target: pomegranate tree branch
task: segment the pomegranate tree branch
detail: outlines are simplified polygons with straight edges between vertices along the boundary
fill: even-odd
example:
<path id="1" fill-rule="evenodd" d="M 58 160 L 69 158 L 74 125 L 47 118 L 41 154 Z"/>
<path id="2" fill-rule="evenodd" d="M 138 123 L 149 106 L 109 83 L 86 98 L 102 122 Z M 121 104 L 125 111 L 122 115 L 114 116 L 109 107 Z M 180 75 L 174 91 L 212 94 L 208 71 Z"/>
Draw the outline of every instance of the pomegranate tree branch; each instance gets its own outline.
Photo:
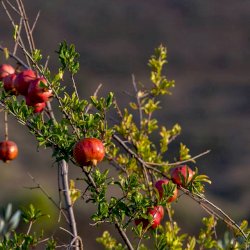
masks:
<path id="1" fill-rule="evenodd" d="M 61 160 L 58 164 L 61 171 L 61 177 L 64 197 L 66 205 L 66 209 L 68 212 L 69 219 L 70 223 L 70 227 L 72 235 L 73 235 L 73 239 L 80 237 L 78 236 L 76 224 L 74 212 L 70 195 L 69 183 L 68 176 L 68 165 L 65 160 Z M 78 250 L 80 246 L 76 246 L 76 249 Z M 76 240 L 77 242 L 79 241 L 77 240 Z"/>
<path id="2" fill-rule="evenodd" d="M 28 175 L 31 179 L 31 180 L 38 186 L 34 187 L 40 189 L 43 194 L 50 200 L 59 211 L 63 214 L 65 219 L 67 222 L 68 224 L 69 222 L 69 221 L 65 213 L 57 203 L 49 194 L 40 183 L 38 183 L 36 179 L 29 173 L 27 173 Z M 32 189 L 34 189 L 33 186 Z M 29 189 L 31 189 L 30 187 Z"/>
<path id="3" fill-rule="evenodd" d="M 223 221 L 229 226 L 234 228 L 238 230 L 247 241 L 247 236 L 237 223 L 228 216 L 225 212 L 208 200 L 202 195 L 198 194 L 195 194 L 186 189 L 181 186 L 178 186 L 179 189 L 183 191 L 183 192 L 194 200 L 201 205 L 201 207 L 205 210 L 210 214 L 212 214 Z M 124 143 L 122 139 L 120 139 L 117 135 L 113 135 L 113 138 L 121 145 L 122 145 L 125 150 L 133 157 L 142 164 L 143 164 L 148 168 L 160 174 L 166 178 L 169 178 L 161 171 L 153 167 L 149 166 L 147 162 L 144 162 L 144 160 L 140 158 L 137 154 Z M 188 161 L 196 159 L 210 152 L 210 150 L 205 151 L 205 152 L 198 155 L 186 161 L 182 161 L 177 163 L 172 163 L 172 165 L 178 165 Z M 157 165 L 158 167 L 158 163 L 156 164 L 150 164 L 153 165 Z M 165 164 L 161 164 L 160 166 L 164 165 Z"/>
<path id="4" fill-rule="evenodd" d="M 16 0 L 19 10 L 20 13 L 22 18 L 23 18 L 24 24 L 25 29 L 27 38 L 29 44 L 30 50 L 31 51 L 35 50 L 35 45 L 31 30 L 26 13 L 22 0 Z"/>
<path id="5" fill-rule="evenodd" d="M 156 166 L 175 166 L 180 165 L 185 163 L 194 161 L 194 160 L 203 156 L 211 152 L 211 150 L 206 150 L 206 151 L 199 154 L 189 159 L 183 161 L 179 161 L 171 163 L 160 163 L 146 162 L 147 165 Z"/>
<path id="6" fill-rule="evenodd" d="M 5 134 L 5 141 L 9 140 L 8 139 L 8 112 L 6 109 L 4 112 L 4 120 Z"/>
<path id="7" fill-rule="evenodd" d="M 225 223 L 231 227 L 235 228 L 235 229 L 239 230 L 239 231 L 245 239 L 246 241 L 248 237 L 236 222 L 229 217 L 226 213 L 214 204 L 208 200 L 202 195 L 196 194 L 191 193 L 190 191 L 180 186 L 179 185 L 179 189 L 183 191 L 185 194 L 189 196 L 202 205 L 207 209 L 213 212 L 213 214 L 222 219 Z M 217 212 L 214 211 L 216 210 Z M 219 213 L 221 214 L 218 214 Z"/>
<path id="8" fill-rule="evenodd" d="M 134 248 L 131 243 L 122 227 L 122 225 L 121 227 L 117 221 L 116 220 L 115 226 L 123 239 L 127 246 L 129 250 L 134 250 Z"/>

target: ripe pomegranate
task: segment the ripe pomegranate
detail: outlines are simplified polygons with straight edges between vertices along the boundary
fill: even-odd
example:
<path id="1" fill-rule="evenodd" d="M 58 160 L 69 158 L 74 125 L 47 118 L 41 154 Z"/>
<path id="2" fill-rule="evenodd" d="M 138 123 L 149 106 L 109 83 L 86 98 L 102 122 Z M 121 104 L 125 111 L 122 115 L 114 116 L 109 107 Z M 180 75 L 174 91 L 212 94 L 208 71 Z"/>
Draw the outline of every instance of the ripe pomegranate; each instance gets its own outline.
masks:
<path id="1" fill-rule="evenodd" d="M 15 72 L 15 70 L 11 65 L 7 64 L 2 64 L 0 67 L 0 80 L 4 80 L 2 79 L 10 74 L 14 74 Z"/>
<path id="2" fill-rule="evenodd" d="M 26 96 L 27 95 L 29 86 L 31 81 L 35 80 L 37 78 L 36 74 L 33 70 L 29 69 L 25 70 L 24 70 L 18 74 L 17 75 L 14 82 L 15 87 L 19 94 Z"/>
<path id="3" fill-rule="evenodd" d="M 105 149 L 102 142 L 99 139 L 95 138 L 85 138 L 80 140 L 80 141 L 76 143 L 73 149 L 73 156 L 75 160 L 78 164 L 82 166 L 86 166 L 91 165 L 96 166 L 98 162 L 102 161 L 105 155 Z"/>
<path id="4" fill-rule="evenodd" d="M 163 206 L 159 205 L 158 207 L 157 205 L 158 212 L 160 213 L 162 220 L 164 216 L 164 210 Z"/>
<path id="5" fill-rule="evenodd" d="M 18 93 L 15 87 L 14 83 L 16 76 L 16 74 L 14 73 L 12 74 L 10 74 L 6 76 L 3 80 L 3 86 L 6 92 L 8 92 L 13 95 L 18 95 Z"/>
<path id="6" fill-rule="evenodd" d="M 162 180 L 158 180 L 155 184 L 156 189 L 158 190 L 160 199 L 161 199 L 164 193 L 163 186 L 161 185 L 167 185 L 169 181 L 168 179 L 160 179 Z M 176 200 L 178 195 L 178 191 L 177 186 L 174 190 L 173 195 L 168 198 L 167 202 L 169 202 L 169 203 L 174 201 Z"/>
<path id="7" fill-rule="evenodd" d="M 25 97 L 26 103 L 28 106 L 32 106 L 33 108 L 33 112 L 35 113 L 39 113 L 43 111 L 46 106 L 46 103 L 44 102 L 39 103 L 35 103 L 31 102 L 28 96 Z"/>
<path id="8" fill-rule="evenodd" d="M 142 218 L 136 219 L 135 220 L 135 224 L 138 225 L 142 222 L 143 224 L 143 229 L 147 228 L 150 222 L 151 224 L 150 228 L 154 229 L 158 227 L 159 226 L 162 219 L 164 215 L 164 210 L 162 206 L 156 206 L 152 208 L 148 208 L 147 213 L 147 214 L 151 216 L 153 218 L 149 221 L 150 220 Z"/>
<path id="9" fill-rule="evenodd" d="M 192 179 L 195 173 L 193 170 L 186 165 L 182 165 L 177 167 L 173 169 L 172 169 L 171 173 L 171 177 L 172 181 L 178 185 L 184 186 L 185 187 Z M 184 179 L 184 183 L 183 181 Z"/>
<path id="10" fill-rule="evenodd" d="M 18 148 L 15 142 L 7 140 L 0 142 L 0 159 L 5 162 L 9 162 L 11 160 L 15 159 L 17 157 L 18 153 Z"/>
<path id="11" fill-rule="evenodd" d="M 41 86 L 41 84 L 47 85 L 47 81 L 43 78 L 38 78 L 32 81 L 31 82 L 28 89 L 28 96 L 31 101 L 31 102 L 38 103 L 45 102 L 49 101 L 49 99 L 52 95 L 52 90 L 51 90 L 46 87 Z"/>

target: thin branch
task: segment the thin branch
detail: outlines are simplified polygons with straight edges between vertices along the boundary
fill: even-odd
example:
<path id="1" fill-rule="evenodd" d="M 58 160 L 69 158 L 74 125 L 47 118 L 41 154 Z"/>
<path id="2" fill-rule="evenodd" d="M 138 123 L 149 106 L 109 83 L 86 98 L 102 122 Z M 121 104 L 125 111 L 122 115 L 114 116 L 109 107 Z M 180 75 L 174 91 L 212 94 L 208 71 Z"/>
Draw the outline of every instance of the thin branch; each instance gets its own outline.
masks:
<path id="1" fill-rule="evenodd" d="M 21 16 L 19 23 L 17 35 L 15 42 L 15 45 L 13 51 L 13 55 L 15 55 L 17 51 L 19 41 L 21 37 L 21 35 L 22 25 L 23 21 Z"/>
<path id="2" fill-rule="evenodd" d="M 79 97 L 76 85 L 75 81 L 74 76 L 75 75 L 71 74 L 71 78 L 73 85 L 74 90 L 78 99 L 79 99 Z"/>
<path id="3" fill-rule="evenodd" d="M 102 86 L 102 84 L 99 84 L 93 95 L 95 98 L 98 94 L 98 93 Z M 87 114 L 92 107 L 93 106 L 91 103 L 86 107 L 85 114 Z"/>
<path id="4" fill-rule="evenodd" d="M 142 121 L 143 117 L 141 103 L 140 98 L 138 94 L 137 83 L 136 85 L 135 77 L 136 76 L 132 75 L 132 82 L 135 90 L 138 107 L 140 120 L 140 126 L 142 125 Z"/>
<path id="5" fill-rule="evenodd" d="M 31 33 L 31 31 L 26 13 L 22 0 L 16 0 L 19 10 L 19 13 L 20 11 L 22 18 L 23 16 L 24 25 L 26 33 L 26 35 L 29 45 L 31 53 L 34 49 L 35 51 L 35 45 L 33 37 Z"/>
<path id="6" fill-rule="evenodd" d="M 198 194 L 194 194 L 192 193 L 188 190 L 180 186 L 179 185 L 179 189 L 183 191 L 186 194 L 191 197 L 194 197 L 196 201 L 200 202 L 201 204 L 206 206 L 206 208 L 209 208 L 205 205 L 207 205 L 211 206 L 214 210 L 213 211 L 216 215 L 220 217 L 225 223 L 231 227 L 235 228 L 235 229 L 239 230 L 243 237 L 247 240 L 247 236 L 237 223 L 227 215 L 227 214 L 214 204 L 205 198 L 205 197 Z M 222 215 L 221 217 L 218 213 L 215 213 L 214 209 Z"/>
<path id="7" fill-rule="evenodd" d="M 4 120 L 5 134 L 5 141 L 9 140 L 8 139 L 8 112 L 6 109 L 4 112 Z"/>
<path id="8" fill-rule="evenodd" d="M 11 1 L 6 0 L 6 1 L 11 8 L 20 16 L 21 14 L 20 13 L 12 3 L 9 2 Z"/>
<path id="9" fill-rule="evenodd" d="M 48 65 L 50 57 L 48 55 L 45 63 L 44 66 L 45 71 L 48 67 Z"/>
<path id="10" fill-rule="evenodd" d="M 30 31 L 32 34 L 34 30 L 38 20 L 40 16 L 40 12 L 39 10 L 36 16 L 35 20 Z"/>
<path id="11" fill-rule="evenodd" d="M 26 235 L 29 235 L 30 232 L 33 224 L 33 221 L 30 221 L 28 229 L 26 233 Z"/>
<path id="12" fill-rule="evenodd" d="M 121 110 L 119 106 L 115 97 L 114 96 L 113 103 L 114 101 L 114 106 L 120 118 L 123 119 L 123 115 Z"/>
<path id="13" fill-rule="evenodd" d="M 171 227 L 172 230 L 174 230 L 174 224 L 172 216 L 171 206 L 168 204 L 166 204 L 166 208 L 168 215 Z"/>
<path id="14" fill-rule="evenodd" d="M 43 194 L 49 199 L 60 212 L 61 213 L 63 214 L 67 222 L 68 224 L 69 222 L 69 221 L 66 215 L 58 205 L 57 203 L 48 193 L 43 187 L 40 183 L 38 183 L 36 179 L 29 173 L 27 173 L 28 175 L 31 179 L 37 186 L 36 188 L 40 189 Z"/>
<path id="15" fill-rule="evenodd" d="M 187 160 L 181 161 L 170 163 L 160 163 L 148 162 L 144 162 L 148 165 L 155 166 L 173 166 L 180 165 L 185 163 L 194 161 L 194 160 L 203 156 L 211 152 L 211 150 L 205 150 L 207 151 L 203 152 L 202 153 L 195 156 Z"/>
<path id="16" fill-rule="evenodd" d="M 16 27 L 14 20 L 12 17 L 5 4 L 3 1 L 1 1 L 3 8 L 9 19 L 11 23 L 13 28 L 15 29 Z M 22 39 L 21 38 L 20 36 L 20 42 L 24 48 L 24 43 Z M 28 63 L 29 63 L 27 56 L 26 58 Z M 16 60 L 19 61 L 21 60 Z M 29 66 L 30 68 L 30 65 Z"/>
<path id="17" fill-rule="evenodd" d="M 129 250 L 134 250 L 134 247 L 132 245 L 125 232 L 122 228 L 122 225 L 121 227 L 116 219 L 116 221 L 115 226 L 123 239 L 127 246 Z"/>
<path id="18" fill-rule="evenodd" d="M 73 241 L 71 241 L 68 249 L 72 249 L 72 247 L 78 247 L 73 244 L 76 242 L 77 242 L 77 245 L 79 241 L 80 245 L 80 250 L 83 250 L 83 245 L 81 237 L 77 236 L 75 237 L 73 237 L 75 238 L 71 240 Z"/>

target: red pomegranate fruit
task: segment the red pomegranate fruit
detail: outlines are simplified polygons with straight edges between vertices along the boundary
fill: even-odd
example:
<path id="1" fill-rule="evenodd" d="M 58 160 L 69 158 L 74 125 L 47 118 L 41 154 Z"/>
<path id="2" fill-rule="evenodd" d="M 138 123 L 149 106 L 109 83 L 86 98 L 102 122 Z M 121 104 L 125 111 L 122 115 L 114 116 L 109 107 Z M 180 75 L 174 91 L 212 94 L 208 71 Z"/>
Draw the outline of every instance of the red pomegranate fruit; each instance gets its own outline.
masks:
<path id="1" fill-rule="evenodd" d="M 17 157 L 18 153 L 18 148 L 15 142 L 9 140 L 5 140 L 5 141 L 0 142 L 0 159 L 5 162 L 9 162 L 11 160 L 15 159 Z"/>
<path id="2" fill-rule="evenodd" d="M 14 74 L 15 72 L 15 70 L 11 65 L 7 64 L 2 64 L 0 67 L 0 80 L 2 80 L 7 76 L 10 74 Z"/>
<path id="3" fill-rule="evenodd" d="M 26 69 L 28 70 L 24 70 L 18 74 L 17 75 L 14 82 L 15 87 L 19 94 L 26 96 L 28 92 L 29 84 L 30 86 L 31 81 L 35 80 L 37 77 L 36 73 L 32 70 L 30 69 Z"/>
<path id="4" fill-rule="evenodd" d="M 95 138 L 85 138 L 80 140 L 80 141 L 76 143 L 73 149 L 73 156 L 75 160 L 79 165 L 83 166 L 87 166 L 91 165 L 96 166 L 98 162 L 102 161 L 105 155 L 105 149 L 103 143 L 99 139 Z"/>
<path id="5" fill-rule="evenodd" d="M 31 102 L 36 103 L 40 103 L 49 101 L 49 100 L 52 95 L 52 90 L 47 87 L 47 81 L 43 78 L 38 78 L 32 81 L 31 82 L 28 89 L 28 96 Z"/>
<path id="6" fill-rule="evenodd" d="M 12 74 L 10 74 L 6 76 L 3 80 L 3 86 L 6 92 L 7 92 L 12 95 L 18 95 L 18 93 L 15 87 L 14 83 L 16 76 L 16 74 L 14 73 Z"/>
<path id="7" fill-rule="evenodd" d="M 163 185 L 167 185 L 169 181 L 168 179 L 162 179 L 158 180 L 155 184 L 155 186 L 158 191 L 160 199 L 162 199 L 164 192 Z M 176 200 L 178 195 L 178 190 L 176 186 L 173 193 L 173 195 L 168 198 L 167 202 L 169 202 L 169 203 L 174 201 Z"/>
<path id="8" fill-rule="evenodd" d="M 185 186 L 184 187 L 188 185 L 192 179 L 195 173 L 193 170 L 186 165 L 182 165 L 177 167 L 173 169 L 172 169 L 171 173 L 171 177 L 172 181 L 178 185 L 183 186 Z"/>

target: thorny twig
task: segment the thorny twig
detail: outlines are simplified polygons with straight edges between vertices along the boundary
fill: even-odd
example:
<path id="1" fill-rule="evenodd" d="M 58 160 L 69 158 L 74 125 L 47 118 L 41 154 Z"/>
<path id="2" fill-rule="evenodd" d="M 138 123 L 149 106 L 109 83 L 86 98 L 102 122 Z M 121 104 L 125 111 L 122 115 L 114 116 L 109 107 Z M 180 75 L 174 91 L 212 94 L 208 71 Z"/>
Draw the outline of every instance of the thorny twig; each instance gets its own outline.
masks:
<path id="1" fill-rule="evenodd" d="M 65 219 L 66 219 L 67 223 L 69 223 L 69 221 L 65 213 L 64 212 L 57 203 L 48 193 L 40 183 L 38 183 L 36 179 L 29 173 L 27 173 L 28 175 L 31 179 L 37 186 L 35 187 L 31 187 L 33 188 L 31 189 L 36 188 L 40 189 L 43 194 L 49 199 L 60 212 L 61 213 L 63 214 Z"/>

